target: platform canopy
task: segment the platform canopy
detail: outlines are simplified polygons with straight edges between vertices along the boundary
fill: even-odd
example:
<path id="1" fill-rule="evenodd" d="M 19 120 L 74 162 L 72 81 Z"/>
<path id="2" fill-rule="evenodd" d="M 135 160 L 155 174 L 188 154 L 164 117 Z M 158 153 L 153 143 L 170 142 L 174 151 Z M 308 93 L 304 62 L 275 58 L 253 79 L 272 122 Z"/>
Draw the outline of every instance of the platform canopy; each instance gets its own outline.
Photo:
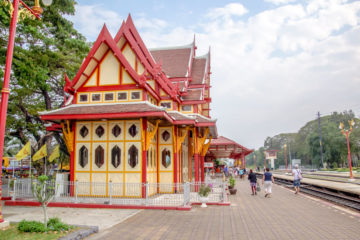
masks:
<path id="1" fill-rule="evenodd" d="M 225 158 L 240 159 L 253 152 L 253 150 L 247 148 L 232 140 L 222 136 L 220 136 L 216 139 L 212 139 L 209 149 L 207 153 L 207 156 L 215 159 L 216 158 Z"/>

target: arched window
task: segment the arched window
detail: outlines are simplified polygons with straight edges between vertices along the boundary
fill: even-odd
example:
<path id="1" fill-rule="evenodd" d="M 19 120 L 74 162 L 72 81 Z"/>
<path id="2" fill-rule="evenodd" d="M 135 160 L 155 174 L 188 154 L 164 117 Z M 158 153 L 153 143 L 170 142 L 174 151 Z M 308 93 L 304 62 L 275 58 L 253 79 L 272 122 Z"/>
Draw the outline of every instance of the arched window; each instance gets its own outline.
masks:
<path id="1" fill-rule="evenodd" d="M 101 167 L 104 163 L 104 150 L 102 146 L 98 146 L 95 150 L 95 163 L 98 168 L 102 168 Z"/>
<path id="2" fill-rule="evenodd" d="M 133 168 L 135 168 L 138 163 L 138 150 L 135 145 L 133 145 L 129 148 L 128 153 L 128 161 L 129 165 Z"/>
<path id="3" fill-rule="evenodd" d="M 84 146 L 82 146 L 79 151 L 80 155 L 79 153 L 80 157 L 79 155 L 79 163 L 82 168 L 84 168 L 88 163 L 88 149 Z"/>
<path id="4" fill-rule="evenodd" d="M 118 137 L 121 133 L 121 128 L 117 125 L 115 125 L 112 130 L 112 134 L 116 137 Z"/>
<path id="5" fill-rule="evenodd" d="M 121 164 L 121 150 L 118 146 L 114 146 L 112 149 L 111 154 L 111 161 L 112 165 L 116 168 Z"/>
<path id="6" fill-rule="evenodd" d="M 166 169 L 171 163 L 171 154 L 170 150 L 169 150 L 165 148 L 162 152 L 162 164 Z"/>

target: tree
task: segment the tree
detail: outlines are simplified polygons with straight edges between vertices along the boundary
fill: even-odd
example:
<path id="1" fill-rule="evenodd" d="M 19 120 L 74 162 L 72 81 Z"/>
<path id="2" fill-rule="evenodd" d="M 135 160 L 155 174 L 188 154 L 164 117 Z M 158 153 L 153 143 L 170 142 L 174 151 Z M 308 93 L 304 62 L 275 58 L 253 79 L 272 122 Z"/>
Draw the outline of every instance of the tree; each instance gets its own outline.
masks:
<path id="1" fill-rule="evenodd" d="M 55 186 L 53 181 L 51 182 L 48 181 L 48 176 L 44 175 L 42 175 L 38 177 L 38 182 L 33 182 L 32 191 L 34 196 L 40 203 L 43 209 L 44 217 L 44 225 L 46 229 L 47 227 L 47 206 L 53 199 L 55 195 Z"/>
<path id="2" fill-rule="evenodd" d="M 64 104 L 64 77 L 65 71 L 70 78 L 74 76 L 83 59 L 89 51 L 89 44 L 86 43 L 85 38 L 74 29 L 72 23 L 63 16 L 75 14 L 74 0 L 55 0 L 51 6 L 45 7 L 41 20 L 36 20 L 28 18 L 18 22 L 14 49 L 14 53 L 11 78 L 10 83 L 10 92 L 8 111 L 6 137 L 7 145 L 12 138 L 19 139 L 24 145 L 30 138 L 40 146 L 55 139 L 60 145 L 60 150 L 68 156 L 69 154 L 60 133 L 52 133 L 45 136 L 45 128 L 38 114 L 39 112 L 60 107 Z M 0 1 L 0 16 L 2 20 L 0 22 L 0 76 L 3 77 L 3 73 L 6 56 L 6 51 L 8 40 L 8 33 L 10 22 L 10 17 L 8 12 L 9 6 L 4 5 L 5 1 Z M 25 0 L 24 2 L 30 6 L 33 6 L 33 1 Z M 62 159 L 68 159 L 67 156 Z"/>

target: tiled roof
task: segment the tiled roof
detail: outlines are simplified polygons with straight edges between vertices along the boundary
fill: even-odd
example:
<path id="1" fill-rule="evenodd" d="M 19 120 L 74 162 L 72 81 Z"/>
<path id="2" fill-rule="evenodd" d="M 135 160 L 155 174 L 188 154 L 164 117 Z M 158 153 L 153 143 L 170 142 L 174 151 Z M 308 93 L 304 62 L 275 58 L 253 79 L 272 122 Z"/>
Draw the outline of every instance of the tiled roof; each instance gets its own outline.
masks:
<path id="1" fill-rule="evenodd" d="M 204 76 L 206 64 L 206 58 L 198 58 L 200 59 L 195 58 L 192 65 L 192 69 L 191 73 L 192 77 L 192 80 L 190 84 L 202 84 L 202 81 Z"/>
<path id="2" fill-rule="evenodd" d="M 171 83 L 174 83 L 172 84 L 179 87 L 179 91 L 181 92 L 185 92 L 186 90 L 185 86 L 186 86 L 184 81 L 181 81 L 177 82 L 179 81 L 175 81 Z"/>
<path id="3" fill-rule="evenodd" d="M 213 123 L 217 121 L 215 119 L 211 119 L 206 117 L 199 114 L 195 115 L 191 115 L 191 116 L 195 117 L 196 120 L 194 120 L 198 123 Z"/>
<path id="4" fill-rule="evenodd" d="M 167 113 L 170 115 L 173 120 L 178 121 L 193 121 L 195 124 L 195 117 L 189 116 L 191 115 L 186 115 L 176 111 L 168 111 Z"/>
<path id="5" fill-rule="evenodd" d="M 187 72 L 188 70 L 189 62 L 191 55 L 191 47 L 187 48 L 173 49 L 155 50 L 150 50 L 151 53 L 153 57 L 157 63 L 162 63 L 162 70 L 170 77 L 186 77 Z"/>
<path id="6" fill-rule="evenodd" d="M 203 100 L 202 97 L 202 89 L 188 89 L 187 93 L 188 94 L 182 97 L 183 101 L 196 101 Z"/>
<path id="7" fill-rule="evenodd" d="M 39 114 L 43 116 L 52 115 L 75 115 L 98 114 L 116 113 L 139 112 L 165 112 L 164 108 L 159 107 L 148 103 L 142 102 L 137 103 L 125 103 L 103 104 L 73 104 L 69 106 L 61 108 L 56 110 L 45 112 Z"/>

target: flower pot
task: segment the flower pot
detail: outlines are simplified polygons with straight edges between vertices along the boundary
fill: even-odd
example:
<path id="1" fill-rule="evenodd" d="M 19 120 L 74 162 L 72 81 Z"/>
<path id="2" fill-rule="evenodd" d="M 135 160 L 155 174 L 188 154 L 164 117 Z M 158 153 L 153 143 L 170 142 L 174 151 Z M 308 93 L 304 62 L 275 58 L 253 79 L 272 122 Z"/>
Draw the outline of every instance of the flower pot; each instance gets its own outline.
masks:
<path id="1" fill-rule="evenodd" d="M 207 207 L 206 203 L 210 200 L 208 199 L 210 198 L 206 197 L 199 196 L 199 201 L 203 204 L 201 206 L 202 208 L 206 208 Z"/>
<path id="2" fill-rule="evenodd" d="M 229 190 L 234 188 L 234 186 L 229 185 L 228 188 Z"/>
<path id="3" fill-rule="evenodd" d="M 235 195 L 237 191 L 237 189 L 233 188 L 234 189 L 229 189 L 229 191 L 231 195 Z"/>

